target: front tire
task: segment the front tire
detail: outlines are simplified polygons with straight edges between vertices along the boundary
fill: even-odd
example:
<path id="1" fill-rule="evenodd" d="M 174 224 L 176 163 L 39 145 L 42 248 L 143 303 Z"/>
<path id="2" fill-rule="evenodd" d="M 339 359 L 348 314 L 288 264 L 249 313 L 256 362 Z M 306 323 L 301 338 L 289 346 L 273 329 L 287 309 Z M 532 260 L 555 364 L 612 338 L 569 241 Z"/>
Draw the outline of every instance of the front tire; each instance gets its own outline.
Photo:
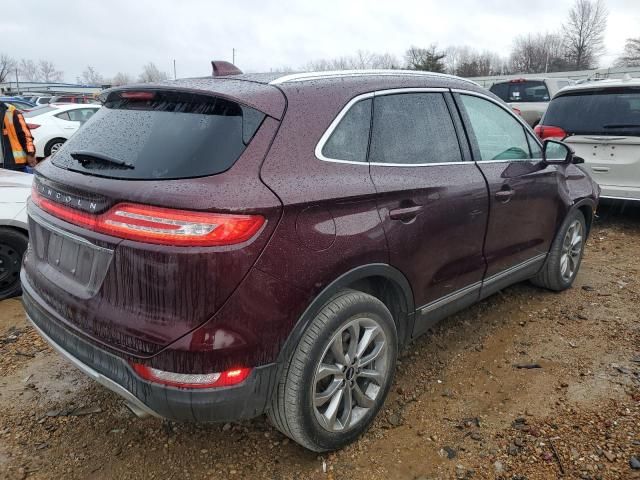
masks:
<path id="1" fill-rule="evenodd" d="M 582 260 L 586 238 L 586 224 L 584 216 L 578 209 L 568 215 L 555 238 L 546 262 L 541 271 L 531 280 L 535 285 L 555 291 L 561 291 L 571 287 L 576 277 Z"/>
<path id="2" fill-rule="evenodd" d="M 373 296 L 358 291 L 344 290 L 331 299 L 321 310 L 305 331 L 298 345 L 285 366 L 274 393 L 268 413 L 269 418 L 278 430 L 309 450 L 320 452 L 338 449 L 356 440 L 370 425 L 382 406 L 392 383 L 398 348 L 396 327 L 391 314 L 384 304 Z"/>
<path id="3" fill-rule="evenodd" d="M 0 300 L 17 296 L 21 294 L 20 271 L 23 256 L 27 248 L 28 242 L 28 237 L 21 232 L 10 228 L 0 228 Z"/>

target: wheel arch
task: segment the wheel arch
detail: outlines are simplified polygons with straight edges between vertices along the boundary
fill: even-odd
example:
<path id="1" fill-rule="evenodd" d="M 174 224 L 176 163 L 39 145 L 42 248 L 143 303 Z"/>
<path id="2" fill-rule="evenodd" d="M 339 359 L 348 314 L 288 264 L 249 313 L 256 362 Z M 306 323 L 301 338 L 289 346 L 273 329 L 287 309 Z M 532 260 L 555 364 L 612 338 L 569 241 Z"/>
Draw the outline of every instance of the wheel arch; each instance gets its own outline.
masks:
<path id="1" fill-rule="evenodd" d="M 415 310 L 412 288 L 403 273 L 388 264 L 376 263 L 357 267 L 341 275 L 325 287 L 311 302 L 300 317 L 283 346 L 278 357 L 278 362 L 281 366 L 289 357 L 302 337 L 307 327 L 326 303 L 332 299 L 339 291 L 346 289 L 358 290 L 374 296 L 383 302 L 391 312 L 398 331 L 399 349 L 409 341 L 412 328 L 413 314 Z"/>
<path id="2" fill-rule="evenodd" d="M 584 198 L 574 203 L 571 208 L 567 214 L 569 214 L 573 211 L 577 210 L 581 212 L 585 218 L 586 226 L 586 236 L 588 237 L 592 227 L 596 205 L 595 201 L 589 198 Z"/>

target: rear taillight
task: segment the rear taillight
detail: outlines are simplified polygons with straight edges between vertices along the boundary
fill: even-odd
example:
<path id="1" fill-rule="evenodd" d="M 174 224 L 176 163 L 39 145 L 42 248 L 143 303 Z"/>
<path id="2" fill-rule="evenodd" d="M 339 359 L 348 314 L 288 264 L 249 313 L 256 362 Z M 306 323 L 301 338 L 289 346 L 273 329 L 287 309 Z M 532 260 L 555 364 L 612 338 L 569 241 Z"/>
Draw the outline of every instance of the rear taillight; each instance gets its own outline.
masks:
<path id="1" fill-rule="evenodd" d="M 34 130 L 40 127 L 42 125 L 30 123 L 25 124 L 27 125 L 27 126 L 30 130 Z"/>
<path id="2" fill-rule="evenodd" d="M 264 223 L 264 217 L 257 215 L 243 215 L 197 212 L 126 203 L 118 204 L 102 214 L 96 215 L 87 213 L 62 205 L 42 196 L 33 188 L 31 198 L 40 208 L 65 221 L 102 233 L 125 239 L 149 243 L 180 246 L 215 246 L 230 245 L 244 242 L 252 238 L 260 229 Z"/>
<path id="3" fill-rule="evenodd" d="M 533 130 L 540 139 L 557 138 L 562 139 L 566 138 L 567 134 L 562 128 L 554 126 L 536 125 Z"/>
<path id="4" fill-rule="evenodd" d="M 207 388 L 226 387 L 236 385 L 242 383 L 249 375 L 252 369 L 248 368 L 237 368 L 228 370 L 221 372 L 202 374 L 188 374 L 169 372 L 157 369 L 137 363 L 132 363 L 133 370 L 143 379 L 156 383 L 181 388 Z"/>

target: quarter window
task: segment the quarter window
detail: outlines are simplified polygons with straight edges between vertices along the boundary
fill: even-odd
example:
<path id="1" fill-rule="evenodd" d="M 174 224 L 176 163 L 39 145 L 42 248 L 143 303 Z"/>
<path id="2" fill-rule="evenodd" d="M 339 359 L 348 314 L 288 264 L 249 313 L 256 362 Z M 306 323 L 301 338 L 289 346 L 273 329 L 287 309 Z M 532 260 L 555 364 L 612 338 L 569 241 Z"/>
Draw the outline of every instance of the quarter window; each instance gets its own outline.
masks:
<path id="1" fill-rule="evenodd" d="M 451 162 L 462 162 L 462 157 L 454 125 L 443 95 L 439 93 L 410 93 L 406 94 L 394 94 L 375 97 L 373 125 L 369 161 L 375 163 L 405 164 L 409 165 Z"/>
<path id="2" fill-rule="evenodd" d="M 478 148 L 480 152 L 480 160 L 484 161 L 495 160 L 525 160 L 531 158 L 529 147 L 523 126 L 511 115 L 494 103 L 479 97 L 468 95 L 461 95 L 462 102 L 468 114 Z"/>
<path id="3" fill-rule="evenodd" d="M 322 149 L 322 155 L 329 159 L 357 162 L 366 162 L 367 150 L 369 139 L 369 133 L 371 121 L 371 99 L 367 99 L 355 103 L 347 112 L 340 121 L 325 144 Z"/>

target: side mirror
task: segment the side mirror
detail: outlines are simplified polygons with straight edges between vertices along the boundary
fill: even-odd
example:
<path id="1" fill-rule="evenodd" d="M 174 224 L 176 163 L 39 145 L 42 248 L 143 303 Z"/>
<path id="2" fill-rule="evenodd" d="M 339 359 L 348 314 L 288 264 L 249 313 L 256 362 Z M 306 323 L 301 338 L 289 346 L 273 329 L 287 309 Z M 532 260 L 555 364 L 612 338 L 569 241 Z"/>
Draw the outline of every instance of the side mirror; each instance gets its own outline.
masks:
<path id="1" fill-rule="evenodd" d="M 545 140 L 543 146 L 543 161 L 547 164 L 567 164 L 572 162 L 573 157 L 573 153 L 569 146 L 558 140 Z"/>

